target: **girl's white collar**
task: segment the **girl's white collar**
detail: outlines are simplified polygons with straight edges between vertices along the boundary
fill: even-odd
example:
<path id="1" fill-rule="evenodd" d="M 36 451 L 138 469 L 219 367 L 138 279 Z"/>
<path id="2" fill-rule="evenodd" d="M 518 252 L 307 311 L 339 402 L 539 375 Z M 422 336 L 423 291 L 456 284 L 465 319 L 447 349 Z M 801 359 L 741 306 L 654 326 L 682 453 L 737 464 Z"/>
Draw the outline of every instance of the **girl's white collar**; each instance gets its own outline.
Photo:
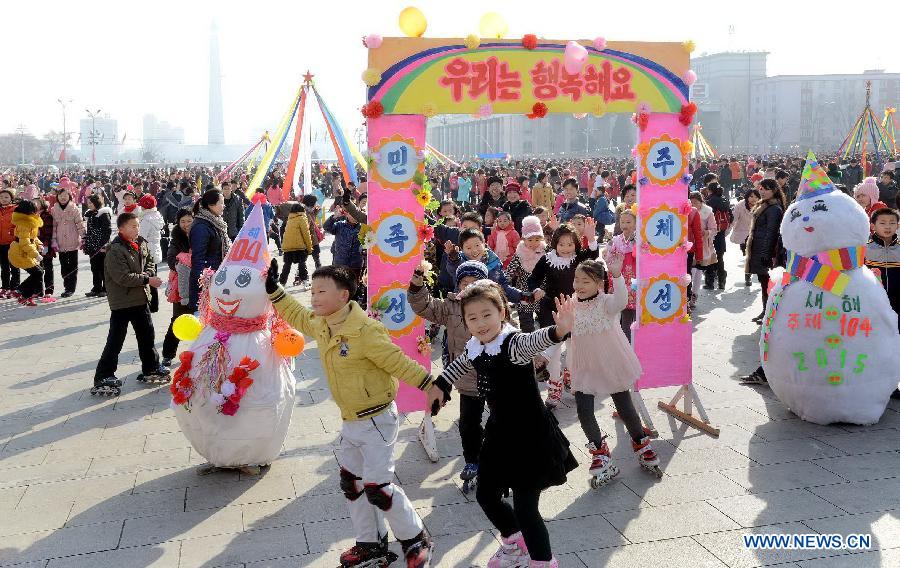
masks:
<path id="1" fill-rule="evenodd" d="M 466 344 L 466 352 L 469 360 L 473 360 L 484 353 L 490 356 L 495 356 L 500 354 L 502 345 L 508 335 L 516 331 L 516 329 L 508 323 L 504 323 L 499 334 L 492 341 L 487 344 L 482 344 L 477 338 L 473 337 L 468 340 Z"/>
<path id="2" fill-rule="evenodd" d="M 574 254 L 570 257 L 566 258 L 560 257 L 555 250 L 552 250 L 546 254 L 547 261 L 550 266 L 557 269 L 561 269 L 568 268 L 575 261 L 576 257 Z"/>

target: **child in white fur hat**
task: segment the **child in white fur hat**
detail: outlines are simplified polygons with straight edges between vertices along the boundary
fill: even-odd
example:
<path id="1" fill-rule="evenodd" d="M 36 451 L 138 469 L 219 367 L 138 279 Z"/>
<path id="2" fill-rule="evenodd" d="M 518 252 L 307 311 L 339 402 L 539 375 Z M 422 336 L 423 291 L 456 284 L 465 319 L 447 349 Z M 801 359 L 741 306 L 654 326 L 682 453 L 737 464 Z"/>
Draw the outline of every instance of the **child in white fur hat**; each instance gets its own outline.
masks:
<path id="1" fill-rule="evenodd" d="M 539 218 L 530 214 L 522 220 L 522 237 L 517 246 L 514 254 L 506 270 L 507 277 L 513 286 L 522 289 L 527 289 L 527 281 L 534 267 L 546 251 L 546 243 L 542 226 Z M 521 330 L 525 332 L 535 331 L 534 316 L 535 304 L 522 302 L 517 307 L 518 316 Z"/>

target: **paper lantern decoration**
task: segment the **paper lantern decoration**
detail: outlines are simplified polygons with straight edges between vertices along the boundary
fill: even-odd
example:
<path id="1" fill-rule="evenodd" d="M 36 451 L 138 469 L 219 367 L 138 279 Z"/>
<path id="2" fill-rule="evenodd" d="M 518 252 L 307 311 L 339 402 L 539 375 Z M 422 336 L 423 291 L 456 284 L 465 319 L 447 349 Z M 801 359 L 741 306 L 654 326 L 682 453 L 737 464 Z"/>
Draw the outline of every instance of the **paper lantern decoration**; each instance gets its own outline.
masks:
<path id="1" fill-rule="evenodd" d="M 427 27 L 427 21 L 422 11 L 415 7 L 407 7 L 400 12 L 399 19 L 399 25 L 401 30 L 409 37 L 421 37 L 424 33 Z"/>
<path id="2" fill-rule="evenodd" d="M 175 319 L 172 325 L 173 334 L 181 341 L 194 341 L 199 335 L 203 327 L 198 318 L 191 314 L 184 314 Z"/>
<path id="3" fill-rule="evenodd" d="M 502 16 L 495 12 L 489 12 L 482 16 L 479 23 L 479 30 L 481 37 L 497 39 L 503 38 L 508 33 L 508 25 Z"/>
<path id="4" fill-rule="evenodd" d="M 305 345 L 305 340 L 302 334 L 293 328 L 288 328 L 281 331 L 276 334 L 273 342 L 273 346 L 277 354 L 283 357 L 295 357 L 304 351 Z"/>

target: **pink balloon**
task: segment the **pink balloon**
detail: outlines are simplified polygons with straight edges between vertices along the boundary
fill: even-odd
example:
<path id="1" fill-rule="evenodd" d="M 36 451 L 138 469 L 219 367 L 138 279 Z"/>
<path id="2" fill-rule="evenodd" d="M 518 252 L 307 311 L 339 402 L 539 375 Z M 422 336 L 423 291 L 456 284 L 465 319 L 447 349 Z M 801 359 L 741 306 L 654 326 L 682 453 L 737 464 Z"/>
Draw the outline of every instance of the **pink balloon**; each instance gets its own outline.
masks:
<path id="1" fill-rule="evenodd" d="M 696 73 L 692 70 L 687 70 L 683 76 L 683 81 L 689 86 L 693 85 L 697 81 L 697 77 Z"/>
<path id="2" fill-rule="evenodd" d="M 593 40 L 593 45 L 596 49 L 600 50 L 604 50 L 606 47 L 606 40 L 604 37 L 600 36 Z"/>
<path id="3" fill-rule="evenodd" d="M 368 34 L 365 39 L 366 47 L 370 49 L 376 49 L 380 47 L 382 43 L 383 39 L 381 35 L 377 34 Z"/>
<path id="4" fill-rule="evenodd" d="M 586 62 L 588 57 L 588 53 L 585 47 L 574 41 L 569 41 L 566 46 L 564 53 L 564 67 L 569 74 L 576 74 L 580 72 Z"/>

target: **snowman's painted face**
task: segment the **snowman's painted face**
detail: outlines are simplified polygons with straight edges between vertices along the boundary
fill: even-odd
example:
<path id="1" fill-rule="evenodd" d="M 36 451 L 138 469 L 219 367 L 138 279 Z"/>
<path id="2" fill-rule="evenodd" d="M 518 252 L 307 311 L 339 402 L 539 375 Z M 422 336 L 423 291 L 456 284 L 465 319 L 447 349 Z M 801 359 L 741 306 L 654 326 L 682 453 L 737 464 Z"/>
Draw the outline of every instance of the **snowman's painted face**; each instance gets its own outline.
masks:
<path id="1" fill-rule="evenodd" d="M 222 264 L 213 277 L 210 289 L 210 308 L 220 315 L 244 318 L 253 318 L 262 315 L 267 309 L 269 300 L 265 291 L 264 282 L 259 270 L 251 267 L 232 264 Z"/>
<path id="2" fill-rule="evenodd" d="M 853 198 L 838 191 L 833 191 L 823 195 L 797 201 L 789 206 L 782 220 L 781 227 L 782 240 L 785 248 L 803 256 L 810 256 L 826 250 L 864 245 L 869 237 L 869 221 L 864 210 L 859 206 Z"/>

